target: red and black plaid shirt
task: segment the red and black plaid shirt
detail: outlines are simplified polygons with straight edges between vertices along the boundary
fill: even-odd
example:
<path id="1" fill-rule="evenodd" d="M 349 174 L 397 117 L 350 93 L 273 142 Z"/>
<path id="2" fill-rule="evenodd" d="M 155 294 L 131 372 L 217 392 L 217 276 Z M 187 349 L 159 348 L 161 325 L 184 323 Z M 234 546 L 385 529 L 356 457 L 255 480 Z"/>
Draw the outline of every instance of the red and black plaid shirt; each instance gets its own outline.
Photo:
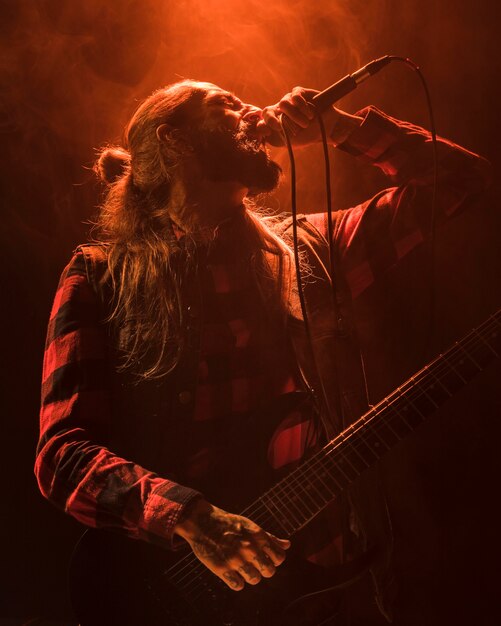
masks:
<path id="1" fill-rule="evenodd" d="M 96 443 L 93 433 L 106 431 L 109 418 L 108 397 L 102 381 L 95 373 L 103 370 L 104 344 L 95 295 L 87 280 L 82 255 L 77 253 L 63 272 L 50 317 L 44 363 L 40 436 L 35 469 L 41 491 L 53 503 L 85 524 L 95 526 L 106 520 L 106 526 L 131 536 L 171 546 L 173 530 L 184 507 L 198 492 L 157 475 L 127 459 L 119 458 L 110 450 Z M 377 282 L 384 273 L 425 239 L 430 223 L 432 160 L 429 134 L 418 127 L 392 119 L 372 107 L 359 113 L 365 120 L 339 148 L 370 161 L 384 171 L 396 185 L 380 195 L 375 205 L 363 204 L 345 211 L 335 241 L 343 271 L 354 300 Z M 227 423 L 252 410 L 263 396 L 281 394 L 295 389 L 294 370 L 285 357 L 279 367 L 264 373 L 260 367 L 260 352 L 255 304 L 245 264 L 231 264 L 219 253 L 217 240 L 203 270 L 204 321 L 198 387 L 193 418 L 204 433 L 204 441 L 194 446 L 188 467 L 194 478 L 205 472 L 218 452 L 217 431 Z M 437 200 L 438 220 L 451 215 L 466 199 L 486 187 L 488 167 L 483 159 L 445 140 L 439 140 L 439 190 Z M 282 467 L 303 457 L 308 421 L 304 415 L 285 420 L 281 429 L 273 439 L 269 457 L 273 467 Z M 326 234 L 326 221 L 323 213 L 307 217 L 319 230 Z"/>

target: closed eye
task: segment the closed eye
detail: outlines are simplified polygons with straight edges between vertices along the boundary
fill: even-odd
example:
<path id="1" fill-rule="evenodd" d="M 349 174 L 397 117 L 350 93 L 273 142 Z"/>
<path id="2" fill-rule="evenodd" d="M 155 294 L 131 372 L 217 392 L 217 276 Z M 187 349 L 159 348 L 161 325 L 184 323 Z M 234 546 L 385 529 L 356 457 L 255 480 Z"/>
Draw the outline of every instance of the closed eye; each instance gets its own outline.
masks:
<path id="1" fill-rule="evenodd" d="M 218 96 L 211 100 L 211 104 L 226 106 L 234 110 L 242 110 L 243 106 L 242 102 L 236 98 L 228 96 Z"/>
<path id="2" fill-rule="evenodd" d="M 229 101 L 229 104 L 233 110 L 239 110 L 243 108 L 243 106 L 242 102 L 236 99 L 233 99 Z"/>

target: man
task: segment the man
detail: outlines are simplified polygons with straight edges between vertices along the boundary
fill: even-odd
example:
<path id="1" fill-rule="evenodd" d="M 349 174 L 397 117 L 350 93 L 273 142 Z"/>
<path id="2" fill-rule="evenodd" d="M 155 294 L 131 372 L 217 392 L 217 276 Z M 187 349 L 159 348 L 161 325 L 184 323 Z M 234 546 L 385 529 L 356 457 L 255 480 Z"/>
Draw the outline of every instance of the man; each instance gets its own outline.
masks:
<path id="1" fill-rule="evenodd" d="M 316 398 L 322 407 L 317 418 L 298 410 L 288 411 L 272 435 L 266 459 L 273 468 L 290 469 L 313 448 L 359 415 L 367 405 L 352 343 L 340 346 L 332 324 L 332 290 L 325 270 L 327 250 L 325 236 L 334 238 L 343 323 L 350 325 L 349 312 L 357 298 L 428 236 L 432 191 L 432 164 L 429 133 L 369 108 L 354 116 L 331 107 L 323 117 L 331 144 L 371 160 L 398 184 L 364 204 L 336 215 L 334 232 L 327 236 L 324 215 L 301 220 L 302 263 L 313 344 L 308 346 L 296 284 L 290 228 L 286 220 L 263 215 L 249 198 L 275 189 L 281 170 L 270 158 L 265 143 L 283 145 L 279 116 L 286 118 L 296 147 L 320 140 L 310 90 L 296 88 L 276 105 L 262 110 L 209 83 L 184 81 L 155 92 L 137 110 L 126 129 L 125 148 L 103 150 L 97 168 L 110 185 L 97 224 L 100 239 L 96 245 L 80 247 L 62 276 L 51 315 L 44 366 L 40 440 L 35 468 L 42 494 L 82 522 L 171 549 L 184 540 L 207 568 L 235 591 L 272 577 L 285 558 L 291 542 L 266 531 L 252 520 L 220 508 L 204 494 L 221 479 L 237 493 L 245 472 L 233 483 L 228 469 L 240 463 L 231 452 L 245 435 L 229 436 L 251 413 L 262 411 L 266 402 L 305 388 L 324 389 Z M 482 158 L 440 139 L 437 208 L 439 221 L 452 213 L 485 187 L 487 168 Z M 334 505 L 318 526 L 330 530 L 305 539 L 304 556 L 323 565 L 349 558 L 349 540 L 342 513 Z M 383 575 L 376 577 L 380 613 L 373 611 L 373 624 L 391 616 Z M 347 350 L 346 370 L 333 352 Z"/>

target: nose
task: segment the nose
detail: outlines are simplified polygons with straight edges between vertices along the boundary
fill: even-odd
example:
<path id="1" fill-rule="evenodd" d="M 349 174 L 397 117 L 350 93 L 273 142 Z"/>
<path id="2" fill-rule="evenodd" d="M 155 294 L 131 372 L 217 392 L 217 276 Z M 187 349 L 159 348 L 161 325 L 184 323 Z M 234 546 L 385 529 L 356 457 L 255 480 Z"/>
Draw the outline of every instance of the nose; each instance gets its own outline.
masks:
<path id="1" fill-rule="evenodd" d="M 257 107 L 250 107 L 248 111 L 245 112 L 242 116 L 242 120 L 252 125 L 256 125 L 262 118 L 262 110 Z"/>

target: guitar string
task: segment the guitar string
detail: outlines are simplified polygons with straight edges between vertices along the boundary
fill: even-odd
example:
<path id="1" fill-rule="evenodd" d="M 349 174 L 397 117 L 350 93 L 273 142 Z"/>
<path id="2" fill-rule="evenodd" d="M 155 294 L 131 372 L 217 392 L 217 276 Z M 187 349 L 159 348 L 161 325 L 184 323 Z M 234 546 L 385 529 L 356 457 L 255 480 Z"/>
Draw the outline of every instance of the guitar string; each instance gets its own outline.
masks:
<path id="1" fill-rule="evenodd" d="M 465 352 L 464 348 L 478 332 L 474 329 L 469 336 L 468 341 L 463 341 L 456 344 L 440 358 L 438 365 L 442 371 L 437 368 L 437 363 L 433 362 L 424 368 L 400 387 L 392 394 L 381 402 L 384 408 L 396 411 L 398 417 L 413 431 L 415 427 L 407 421 L 406 417 L 395 404 L 407 401 L 414 409 L 416 415 L 421 419 L 426 417 L 429 411 L 423 415 L 422 411 L 414 405 L 413 400 L 424 397 L 434 405 L 432 411 L 440 406 L 441 402 L 437 403 L 434 398 L 426 388 L 417 388 L 417 383 L 422 383 L 424 378 L 428 383 L 432 377 L 434 382 L 428 389 L 432 389 L 435 385 L 435 381 L 439 383 L 448 396 L 452 395 L 446 385 L 442 383 L 443 369 L 442 365 L 446 365 L 448 373 L 454 369 L 447 357 L 457 358 L 457 351 Z M 360 440 L 364 448 L 368 448 L 376 459 L 380 456 L 371 446 L 366 446 L 367 438 L 362 436 Z M 391 427 L 391 422 L 383 422 L 380 427 L 389 427 L 399 441 L 403 437 Z M 376 410 L 366 415 L 366 419 L 362 420 L 359 426 L 365 425 L 369 420 L 374 418 L 374 413 L 381 412 Z M 359 452 L 362 446 L 352 446 L 351 450 L 356 452 L 361 459 L 366 460 Z M 467 355 L 477 370 L 481 369 L 477 362 L 467 352 Z M 454 371 L 462 383 L 467 382 L 457 370 Z M 487 343 L 487 347 L 497 356 L 496 351 Z M 358 470 L 347 457 L 348 462 L 354 470 Z M 410 384 L 412 392 L 405 395 Z M 306 464 L 315 460 L 315 456 L 304 463 Z M 379 437 L 380 441 L 385 443 L 384 438 Z M 291 481 L 286 481 L 291 484 L 294 482 L 293 477 Z M 496 323 L 495 317 L 490 321 Z M 485 343 L 485 339 L 481 337 L 482 342 Z M 341 438 L 341 443 L 347 438 Z M 354 425 L 349 428 L 353 431 Z M 301 472 L 305 469 L 302 465 Z M 352 478 L 345 474 L 346 478 Z M 461 359 L 458 364 L 465 360 Z M 378 434 L 374 429 L 374 434 Z M 408 408 L 404 406 L 405 411 Z"/>
<path id="2" fill-rule="evenodd" d="M 450 363 L 445 357 L 445 355 L 454 356 L 459 356 L 455 354 L 448 354 L 451 353 L 457 352 L 457 348 L 458 349 L 465 353 L 465 348 L 467 344 L 471 339 L 475 339 L 475 335 L 476 336 L 480 336 L 482 343 L 486 344 L 489 349 L 495 354 L 497 353 L 487 341 L 480 335 L 479 335 L 479 331 L 481 327 L 479 329 L 475 329 L 462 341 L 457 343 L 447 352 L 439 357 L 438 357 L 440 365 L 442 364 L 440 362 L 443 357 L 446 365 L 448 365 L 447 370 L 450 374 L 451 366 L 454 371 L 454 368 L 450 364 Z M 422 378 L 423 377 L 431 373 L 434 379 L 441 383 L 440 376 L 441 375 L 439 371 L 436 372 L 430 371 L 431 367 L 434 363 L 433 361 L 430 365 L 425 368 L 415 376 L 408 381 L 414 380 L 414 385 L 418 382 L 416 379 L 419 374 L 423 374 Z M 267 513 L 266 508 L 262 506 L 259 506 L 262 503 L 258 503 L 258 506 L 254 506 L 254 518 L 257 519 L 256 516 L 260 513 Z M 469 353 L 466 353 L 467 356 L 472 362 L 480 372 L 480 367 L 478 363 Z M 402 394 L 397 392 L 394 392 L 396 396 L 392 402 L 394 403 L 395 401 L 402 400 Z M 426 395 L 430 398 L 426 391 L 419 391 L 418 389 L 418 394 L 422 396 Z M 383 410 L 390 408 L 395 408 L 391 407 L 391 403 L 387 401 Z M 278 522 L 283 528 L 283 526 L 277 518 L 273 515 L 271 519 L 276 523 Z M 453 395 L 448 391 L 447 387 L 442 384 L 441 385 L 448 395 Z M 337 446 L 335 446 L 326 453 L 331 454 L 335 451 Z M 492 318 L 493 319 L 489 318 L 488 322 L 492 322 L 496 323 L 496 319 L 493 315 Z M 193 555 L 188 555 L 193 557 L 192 562 L 196 563 L 199 560 Z M 455 370 L 456 375 L 458 375 L 462 380 L 462 382 L 466 382 L 464 378 Z M 402 418 L 400 411 L 397 410 L 396 416 Z M 414 426 L 410 426 L 407 422 L 407 427 L 411 428 L 412 432 L 415 428 Z M 394 433 L 398 437 L 397 441 L 402 439 L 401 435 Z M 342 444 L 347 439 L 345 438 L 340 441 L 338 445 Z M 438 406 L 431 398 L 432 403 L 438 408 Z M 250 511 L 252 511 L 253 506 L 251 505 L 248 509 Z M 169 573 L 173 574 L 172 567 Z M 377 460 L 380 455 L 375 455 Z M 375 454 L 372 450 L 372 448 L 369 448 L 373 454 Z M 395 418 L 395 414 L 390 417 Z M 374 415 L 369 419 L 374 419 Z M 330 495 L 334 496 L 335 492 Z M 187 563 L 186 566 L 192 565 Z M 419 417 L 421 418 L 424 416 L 420 415 Z M 308 464 L 306 461 L 304 465 Z M 268 515 L 265 516 L 269 519 Z M 483 327 L 482 330 L 486 330 Z M 366 424 L 368 420 L 365 420 Z M 327 503 L 331 500 L 329 499 Z M 300 467 L 303 469 L 303 466 Z M 273 488 L 270 490 L 269 491 L 273 490 Z M 247 511 L 247 510 L 243 512 L 244 513 Z M 400 390 L 403 388 L 399 388 Z M 310 469 L 314 469 L 313 467 Z M 362 427 L 362 425 L 359 426 Z M 384 441 L 384 439 L 381 440 Z M 177 565 L 180 563 L 176 564 Z"/>
<path id="3" fill-rule="evenodd" d="M 446 357 L 445 359 L 445 354 L 454 357 L 459 355 L 454 353 L 460 350 L 465 354 L 465 348 L 467 344 L 471 339 L 475 339 L 474 335 L 480 336 L 481 341 L 495 354 L 497 355 L 497 353 L 487 341 L 481 336 L 477 330 L 474 330 L 468 340 L 469 341 L 465 341 L 459 342 L 452 347 L 448 352 L 440 356 L 444 358 L 444 364 L 448 366 L 446 369 L 449 374 L 452 369 L 461 380 L 462 382 L 466 382 L 466 380 L 457 370 L 454 366 L 451 366 L 450 362 Z M 421 373 L 421 378 L 425 378 L 426 376 L 431 374 L 435 380 L 439 382 L 448 395 L 452 395 L 446 386 L 441 383 L 441 377 L 442 373 L 437 370 L 436 372 L 431 369 L 433 363 L 425 368 L 415 376 L 408 381 L 410 382 L 414 382 L 414 385 L 419 382 L 422 382 L 417 380 L 417 376 Z M 382 410 L 388 410 L 388 408 L 395 410 L 395 407 L 391 407 L 391 404 L 399 400 L 405 399 L 407 398 L 402 398 L 402 394 L 398 392 L 403 388 L 399 388 L 395 394 L 395 398 L 390 402 L 386 402 L 384 407 Z M 405 419 L 398 410 L 392 415 L 389 416 L 392 418 L 399 417 L 400 419 L 404 419 L 404 423 L 410 428 L 412 432 L 416 427 L 409 425 Z M 427 396 L 430 401 L 434 404 L 437 409 L 439 405 L 436 404 L 436 403 L 425 390 L 422 391 L 418 389 L 418 396 Z M 478 363 L 472 356 L 472 355 L 466 352 L 466 355 L 470 361 L 474 364 L 477 370 L 483 369 Z M 254 518 L 257 519 L 256 516 L 259 512 L 266 512 L 263 507 L 255 507 L 255 511 Z M 331 448 L 328 452 L 329 455 L 336 450 L 337 445 Z M 397 441 L 401 440 L 402 436 L 396 432 L 395 435 L 397 437 Z M 420 420 L 424 417 L 419 410 L 418 411 Z M 347 440 L 345 438 L 338 443 L 341 445 Z M 280 523 L 273 515 L 272 521 Z M 373 414 L 369 419 L 374 419 L 375 417 Z M 197 560 L 195 556 L 193 560 L 196 563 Z M 249 510 L 252 510 L 252 504 L 249 508 Z M 373 448 L 369 448 L 373 454 L 372 449 Z M 491 321 L 496 322 L 496 320 L 494 319 Z M 379 455 L 375 455 L 377 459 Z M 441 367 L 442 371 L 445 368 Z M 368 419 L 364 421 L 367 423 Z M 358 426 L 362 428 L 362 425 Z M 261 511 L 257 510 L 261 508 Z M 461 361 L 458 363 L 461 364 Z M 413 395 L 416 397 L 416 394 Z"/>
<path id="4" fill-rule="evenodd" d="M 469 341 L 456 344 L 457 349 L 444 355 L 444 364 L 440 363 L 440 369 L 435 367 L 428 366 L 421 371 L 418 375 L 414 376 L 407 385 L 411 384 L 414 388 L 413 392 L 408 394 L 408 397 L 403 397 L 405 394 L 405 384 L 396 391 L 395 397 L 390 400 L 386 399 L 384 403 L 384 408 L 388 409 L 393 412 L 393 423 L 397 416 L 412 432 L 415 428 L 415 425 L 410 424 L 400 409 L 399 404 L 406 400 L 414 408 L 415 414 L 421 422 L 429 411 L 423 415 L 422 411 L 414 405 L 413 400 L 424 397 L 433 405 L 432 410 L 438 408 L 441 403 L 437 403 L 434 396 L 425 388 L 415 388 L 417 383 L 422 383 L 423 379 L 427 382 L 433 377 L 433 381 L 438 382 L 448 396 L 452 395 L 446 385 L 442 383 L 443 371 L 443 365 L 447 365 L 448 374 L 450 369 L 455 370 L 455 374 L 460 378 L 463 383 L 467 382 L 457 369 L 452 366 L 450 361 L 459 356 L 459 349 L 464 354 L 464 348 L 474 337 L 470 336 Z M 360 440 L 363 446 L 351 446 L 349 451 L 353 451 L 367 464 L 364 457 L 359 451 L 362 447 L 370 450 L 372 455 L 377 459 L 381 455 L 374 451 L 373 447 L 366 445 L 368 440 L 366 436 L 362 436 Z M 391 428 L 392 422 L 388 421 L 377 425 L 379 431 L 387 427 L 392 430 L 397 440 L 402 439 L 402 435 Z M 374 414 L 379 412 L 375 411 L 369 415 L 358 425 L 361 427 L 374 418 Z M 475 366 L 475 370 L 480 370 L 481 368 L 476 360 L 467 353 L 470 361 Z M 351 462 L 348 456 L 345 458 L 354 470 L 357 472 L 357 468 Z M 497 354 L 490 344 L 487 343 L 488 348 Z M 347 438 L 343 437 L 340 443 L 342 444 Z M 312 464 L 310 469 L 314 470 L 316 465 Z M 352 426 L 350 430 L 359 430 Z M 375 428 L 373 434 L 379 434 Z M 378 438 L 385 443 L 384 438 L 380 437 Z M 482 342 L 485 343 L 485 339 L 481 337 Z M 293 484 L 293 477 L 289 484 Z M 478 334 L 475 330 L 473 334 Z M 351 478 L 344 473 L 347 478 Z M 493 322 L 497 321 L 494 318 Z"/>
<path id="5" fill-rule="evenodd" d="M 397 401 L 408 400 L 411 405 L 412 404 L 411 397 L 412 394 L 414 398 L 426 396 L 435 406 L 435 409 L 439 407 L 430 395 L 424 390 L 417 389 L 417 393 L 411 394 L 413 393 L 408 392 L 409 396 L 408 398 L 402 395 L 403 387 L 407 384 L 412 384 L 411 390 L 414 390 L 416 385 L 423 381 L 418 379 L 418 375 L 422 379 L 430 378 L 431 377 L 439 383 L 446 393 L 450 396 L 452 395 L 445 385 L 442 384 L 441 377 L 444 372 L 437 371 L 432 371 L 433 365 L 438 365 L 442 370 L 446 369 L 446 373 L 451 373 L 451 368 L 461 380 L 463 384 L 466 381 L 460 373 L 452 366 L 446 357 L 449 356 L 456 357 L 458 350 L 461 350 L 475 366 L 478 371 L 481 371 L 481 367 L 478 363 L 469 353 L 465 352 L 466 345 L 473 340 L 478 343 L 478 337 L 496 356 L 497 353 L 485 338 L 479 333 L 487 331 L 485 327 L 491 326 L 494 324 L 501 326 L 496 320 L 496 316 L 491 316 L 482 326 L 477 329 L 472 330 L 463 340 L 453 345 L 450 349 L 440 356 L 428 366 L 424 368 L 413 377 L 410 378 L 403 386 L 398 388 L 393 394 L 390 394 L 389 399 L 392 395 L 396 396 L 389 401 L 385 402 L 382 408 L 376 412 L 372 411 L 364 415 L 365 418 L 369 414 L 369 418 L 360 423 L 348 436 L 343 438 L 338 441 L 335 439 L 327 444 L 320 452 L 325 452 L 321 456 L 326 458 L 334 453 L 340 445 L 344 445 L 349 448 L 350 444 L 348 439 L 352 436 L 372 420 L 380 417 L 382 412 L 393 411 L 395 412 L 389 415 L 391 419 L 399 418 L 406 426 L 406 427 L 411 429 L 410 432 L 414 431 L 418 425 L 414 426 L 410 425 L 404 417 L 402 416 L 400 411 L 393 406 Z M 288 476 L 283 482 L 290 483 L 289 487 L 283 486 L 281 490 L 277 490 L 276 487 L 281 485 L 279 483 L 267 491 L 266 493 L 273 491 L 277 492 L 278 497 L 277 500 L 281 501 L 281 496 L 287 495 L 287 488 L 290 492 L 295 482 L 302 485 L 292 475 L 301 468 L 301 474 L 311 470 L 316 471 L 315 465 L 323 463 L 314 457 L 317 455 L 314 455 Z M 253 503 L 242 512 L 242 514 L 248 513 L 250 515 L 256 520 L 256 523 L 264 517 L 268 523 L 272 521 L 274 525 L 278 523 L 286 531 L 283 525 L 277 517 L 271 513 L 269 509 L 264 502 L 260 502 L 265 494 L 259 498 L 257 503 Z M 203 569 L 207 570 L 192 553 L 174 565 L 166 572 L 171 580 L 174 580 L 174 576 L 178 576 L 184 570 L 189 567 L 192 574 L 193 572 L 192 565 L 198 563 Z M 362 434 L 359 439 L 363 441 L 365 449 L 369 449 L 374 456 L 376 460 L 380 458 L 380 454 L 376 454 L 367 442 L 367 437 L 364 441 L 364 435 Z M 327 501 L 322 506 L 326 506 L 337 493 L 332 491 L 323 481 L 321 481 L 328 489 L 329 496 Z M 355 478 L 345 475 L 349 482 L 356 479 L 360 472 L 350 461 L 350 464 L 356 474 Z M 378 423 L 373 424 L 374 432 L 370 434 L 377 434 L 374 430 L 380 426 L 387 426 L 388 423 Z M 358 451 L 356 445 L 351 444 L 351 449 L 357 452 L 359 457 L 363 459 L 364 457 Z M 394 430 L 394 436 L 398 438 L 394 445 L 404 437 L 395 431 Z M 417 409 L 418 416 L 421 422 L 426 417 Z M 346 456 L 342 449 L 341 452 L 337 451 L 340 457 Z M 184 576 L 181 580 L 175 580 L 176 584 L 180 584 L 185 578 Z M 384 438 L 378 437 L 384 444 L 388 449 L 388 447 L 384 441 Z M 190 560 L 192 562 L 183 564 L 181 563 L 186 560 Z M 343 489 L 346 485 L 339 485 L 338 489 Z M 442 368 L 442 361 L 448 367 Z M 327 446 L 331 446 L 331 450 L 326 450 Z M 322 497 L 321 493 L 317 488 L 317 492 Z M 314 513 L 313 511 L 309 511 L 310 515 Z M 379 408 L 379 404 L 374 408 L 375 409 Z M 310 465 L 311 467 L 305 468 L 306 465 Z M 288 479 L 292 476 L 292 481 Z M 181 569 L 178 568 L 181 564 Z M 315 501 L 311 498 L 313 503 Z M 309 510 L 307 506 L 305 508 Z M 316 459 L 317 463 L 314 462 Z"/>

